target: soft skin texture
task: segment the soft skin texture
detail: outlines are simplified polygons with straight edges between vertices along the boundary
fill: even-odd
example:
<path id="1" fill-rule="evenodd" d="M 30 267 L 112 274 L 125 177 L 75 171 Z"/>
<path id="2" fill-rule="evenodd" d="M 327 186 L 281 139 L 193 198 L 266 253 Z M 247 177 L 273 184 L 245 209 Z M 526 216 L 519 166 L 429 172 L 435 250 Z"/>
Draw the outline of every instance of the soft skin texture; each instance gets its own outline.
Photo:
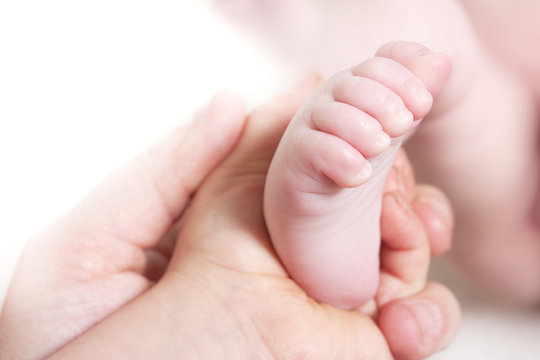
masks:
<path id="1" fill-rule="evenodd" d="M 451 73 L 451 64 L 448 56 L 432 52 L 420 44 L 405 42 L 384 44 L 374 57 L 333 76 L 318 89 L 294 117 L 282 139 L 271 164 L 265 189 L 265 217 L 274 246 L 292 278 L 314 299 L 338 307 L 348 309 L 358 307 L 373 297 L 377 290 L 379 277 L 380 217 L 384 183 L 403 140 L 410 135 L 431 108 L 434 95 L 438 94 Z"/>
<path id="2" fill-rule="evenodd" d="M 40 359 L 58 350 L 51 359 L 90 359 L 103 358 L 126 359 L 251 359 L 283 359 L 298 358 L 321 359 L 391 359 L 391 350 L 397 358 L 416 359 L 427 356 L 448 344 L 459 324 L 459 308 L 453 295 L 439 285 L 425 283 L 431 244 L 439 244 L 430 251 L 437 253 L 449 248 L 452 228 L 452 215 L 447 199 L 434 188 L 416 185 L 405 155 L 400 153 L 390 174 L 383 209 L 383 238 L 389 249 L 382 255 L 385 266 L 374 308 L 380 311 L 380 324 L 361 312 L 340 310 L 314 302 L 289 278 L 272 248 L 262 217 L 262 196 L 265 174 L 280 137 L 294 113 L 314 87 L 312 79 L 291 94 L 278 98 L 254 111 L 248 118 L 244 134 L 234 152 L 212 173 L 208 174 L 215 162 L 227 153 L 245 119 L 230 97 L 218 110 L 213 104 L 200 122 L 174 134 L 169 141 L 159 144 L 151 154 L 138 159 L 124 170 L 106 181 L 71 213 L 29 244 L 11 285 L 0 323 L 0 357 L 7 359 Z M 209 133 L 225 135 L 225 146 L 215 149 L 208 140 Z M 150 265 L 145 272 L 143 251 L 151 248 L 160 252 Z M 136 279 L 142 292 L 114 282 L 118 277 Z M 415 307 L 421 309 L 425 306 L 434 315 L 427 317 L 413 316 Z M 179 161 L 195 151 L 203 155 L 196 163 Z M 71 257 L 70 267 L 51 269 L 48 263 L 60 264 Z M 184 174 L 177 181 L 160 183 L 174 174 Z M 187 194 L 195 192 L 190 208 L 185 209 Z M 133 251 L 119 251 L 115 241 Z M 185 213 L 180 222 L 173 223 L 183 209 Z M 104 229 L 117 238 L 104 237 Z M 398 339 L 411 338 L 407 345 Z M 88 264 L 102 264 L 99 269 Z M 93 262 L 75 261 L 82 258 Z"/>
<path id="3" fill-rule="evenodd" d="M 464 278 L 475 281 L 474 285 L 493 294 L 523 304 L 540 302 L 540 180 L 540 162 L 537 101 L 531 90 L 531 82 L 538 90 L 538 51 L 535 46 L 539 34 L 534 10 L 538 5 L 526 0 L 516 2 L 476 0 L 465 1 L 469 14 L 457 0 L 391 0 L 369 1 L 347 0 L 322 1 L 304 0 L 280 0 L 271 2 L 263 0 L 213 0 L 245 25 L 257 30 L 281 53 L 286 63 L 315 69 L 327 76 L 372 55 L 380 45 L 390 41 L 404 40 L 418 42 L 433 50 L 450 55 L 453 65 L 453 73 L 422 125 L 405 146 L 420 180 L 438 186 L 450 197 L 456 211 L 456 238 L 451 258 L 465 274 Z M 508 17 L 529 12 L 516 27 Z M 477 19 L 476 28 L 482 28 L 483 42 L 478 37 L 469 15 Z"/>
<path id="4" fill-rule="evenodd" d="M 35 359 L 44 357 L 72 340 L 148 289 L 159 272 L 163 272 L 163 253 L 167 249 L 160 240 L 180 217 L 189 199 L 210 172 L 233 148 L 243 129 L 245 115 L 243 102 L 236 95 L 224 93 L 215 97 L 208 108 L 188 127 L 180 128 L 168 137 L 107 178 L 67 215 L 41 232 L 29 241 L 16 268 L 5 300 L 0 319 L 0 359 Z M 145 253 L 150 252 L 149 262 Z"/>
<path id="5" fill-rule="evenodd" d="M 540 12 L 540 2 L 533 0 L 500 0 L 495 2 L 487 0 L 461 0 L 481 38 L 492 53 L 508 65 L 508 67 L 519 74 L 535 92 L 536 99 L 540 104 L 540 48 L 530 44 L 538 44 L 540 40 L 540 24 L 537 17 Z"/>

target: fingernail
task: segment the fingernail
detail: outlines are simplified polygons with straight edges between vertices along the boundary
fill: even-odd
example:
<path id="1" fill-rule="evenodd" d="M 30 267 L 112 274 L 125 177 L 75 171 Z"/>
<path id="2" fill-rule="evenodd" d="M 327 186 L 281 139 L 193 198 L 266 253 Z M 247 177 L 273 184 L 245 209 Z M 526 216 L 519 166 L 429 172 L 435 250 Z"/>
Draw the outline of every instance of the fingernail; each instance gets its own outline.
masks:
<path id="1" fill-rule="evenodd" d="M 392 194 L 399 196 L 405 194 L 405 188 L 402 177 L 400 171 L 396 168 L 392 168 L 390 173 L 388 174 L 385 186 L 385 193 Z"/>
<path id="2" fill-rule="evenodd" d="M 204 105 L 201 108 L 197 113 L 195 117 L 195 123 L 199 123 L 203 124 L 206 122 L 212 122 L 218 119 L 222 119 L 226 120 L 233 116 L 243 116 L 245 109 L 244 103 L 240 95 L 236 91 L 224 89 L 219 91 Z"/>
<path id="3" fill-rule="evenodd" d="M 217 92 L 212 98 L 209 103 L 207 107 L 207 109 L 216 108 L 227 105 L 227 104 L 231 98 L 236 97 L 237 97 L 237 95 L 234 91 L 225 89 Z"/>
<path id="4" fill-rule="evenodd" d="M 298 80 L 293 88 L 293 91 L 296 92 L 303 93 L 307 91 L 312 90 L 316 87 L 316 85 L 324 81 L 323 77 L 318 74 L 314 72 L 310 72 L 302 77 L 299 81 Z"/>
<path id="5" fill-rule="evenodd" d="M 444 320 L 442 313 L 439 307 L 434 303 L 432 301 L 420 299 L 409 300 L 409 301 L 406 300 L 402 303 L 407 307 L 414 317 L 420 329 L 424 343 L 428 342 L 430 343 L 437 342 L 443 332 Z"/>
<path id="6" fill-rule="evenodd" d="M 210 121 L 213 114 L 220 112 L 227 103 L 226 98 L 228 96 L 226 91 L 222 90 L 217 93 L 211 98 L 209 102 L 204 105 L 201 109 L 198 117 L 200 121 L 204 122 L 205 121 Z"/>
<path id="7" fill-rule="evenodd" d="M 400 197 L 407 198 L 411 200 L 409 195 L 407 191 L 402 169 L 398 167 L 400 165 L 395 163 L 394 162 L 394 166 L 391 170 L 387 177 L 387 182 L 385 186 L 385 193 L 392 193 Z"/>
<path id="8" fill-rule="evenodd" d="M 390 196 L 396 203 L 399 207 L 405 210 L 409 210 L 410 209 L 407 202 L 398 192 L 391 192 L 393 193 L 388 193 L 384 194 L 385 198 L 386 196 Z"/>
<path id="9" fill-rule="evenodd" d="M 454 216 L 450 205 L 443 200 L 434 196 L 430 196 L 426 194 L 418 197 L 415 201 L 425 206 L 434 211 L 440 220 L 449 228 L 453 227 L 454 220 Z"/>

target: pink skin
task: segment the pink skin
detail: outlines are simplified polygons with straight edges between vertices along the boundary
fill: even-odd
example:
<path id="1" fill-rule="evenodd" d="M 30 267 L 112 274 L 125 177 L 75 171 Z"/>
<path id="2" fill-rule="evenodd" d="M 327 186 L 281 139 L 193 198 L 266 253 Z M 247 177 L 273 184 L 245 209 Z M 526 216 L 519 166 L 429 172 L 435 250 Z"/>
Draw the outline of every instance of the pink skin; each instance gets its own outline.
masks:
<path id="1" fill-rule="evenodd" d="M 317 90 L 294 117 L 279 146 L 270 168 L 265 190 L 265 218 L 275 247 L 292 278 L 314 299 L 342 308 L 354 308 L 360 306 L 373 297 L 378 286 L 380 237 L 379 224 L 383 187 L 397 151 L 404 139 L 430 110 L 433 102 L 432 94 L 438 93 L 451 72 L 451 62 L 446 55 L 435 53 L 416 43 L 397 42 L 379 48 L 378 55 L 332 77 Z"/>
<path id="2" fill-rule="evenodd" d="M 313 88 L 313 79 L 290 93 L 261 106 L 246 117 L 237 98 L 223 95 L 216 98 L 196 123 L 179 130 L 106 180 L 71 212 L 28 244 L 16 271 L 0 316 L 0 359 L 170 359 L 232 359 L 256 358 L 291 359 L 417 359 L 426 357 L 447 345 L 458 329 L 460 314 L 459 307 L 453 295 L 441 285 L 426 282 L 430 256 L 449 248 L 452 230 L 451 208 L 445 197 L 433 187 L 416 185 L 411 168 L 403 151 L 399 151 L 385 186 L 381 225 L 383 244 L 381 278 L 376 300 L 377 322 L 361 312 L 344 311 L 322 304 L 315 304 L 287 275 L 273 249 L 264 224 L 262 211 L 264 179 L 274 152 L 287 124 Z M 155 256 L 143 259 L 151 250 Z"/>
<path id="3" fill-rule="evenodd" d="M 538 143 L 538 98 L 532 96 L 531 87 L 536 89 L 536 95 L 540 94 L 539 52 L 529 46 L 538 38 L 535 13 L 536 2 L 525 0 L 518 3 L 503 0 L 497 4 L 484 0 L 462 1 L 469 12 L 456 0 L 417 0 L 406 2 L 398 0 L 365 1 L 347 0 L 322 1 L 302 0 L 277 1 L 282 11 L 272 14 L 274 22 L 268 18 L 269 12 L 262 12 L 262 0 L 242 0 L 250 3 L 249 12 L 252 20 L 243 22 L 259 30 L 284 56 L 285 63 L 317 70 L 326 76 L 374 53 L 380 44 L 401 39 L 414 41 L 451 56 L 453 67 L 452 76 L 439 95 L 425 123 L 405 145 L 419 180 L 439 186 L 450 198 L 456 210 L 456 237 L 451 257 L 468 279 L 491 293 L 519 303 L 533 303 L 540 300 L 540 171 L 540 155 Z M 296 9 L 297 21 L 288 21 L 286 6 Z M 520 27 L 515 27 L 511 17 L 519 18 Z M 297 23 L 308 23 L 308 27 L 298 27 Z M 477 20 L 473 25 L 468 15 Z M 222 5 L 226 0 L 214 0 Z M 228 0 L 229 5 L 240 1 Z"/>
<path id="4" fill-rule="evenodd" d="M 518 126 L 522 129 L 518 141 L 514 140 L 506 141 L 517 149 L 528 143 L 528 153 L 520 158 L 512 157 L 511 163 L 525 162 L 528 171 L 520 171 L 523 175 L 514 177 L 520 178 L 521 183 L 505 192 L 506 198 L 497 202 L 506 203 L 504 207 L 493 208 L 493 202 L 486 204 L 486 211 L 481 211 L 485 216 L 460 220 L 468 225 L 459 227 L 458 234 L 477 239 L 474 244 L 468 245 L 463 242 L 458 242 L 452 258 L 466 270 L 498 293 L 513 300 L 517 299 L 527 303 L 537 303 L 540 299 L 540 200 L 538 159 L 540 151 L 537 126 L 539 117 L 537 112 L 532 125 Z M 518 1 L 500 0 L 495 2 L 487 0 L 460 0 L 487 49 L 512 72 L 518 74 L 533 94 L 536 107 L 540 107 L 540 47 L 531 45 L 540 42 L 540 27 L 537 16 L 540 11 L 540 2 L 533 0 L 522 0 Z M 493 226 L 493 222 L 488 217 L 497 219 L 497 226 Z M 511 173 L 516 171 L 509 166 L 505 166 Z M 517 139 L 519 136 L 510 136 L 509 139 Z M 474 256 L 466 255 L 472 252 Z"/>
<path id="5" fill-rule="evenodd" d="M 492 1 L 488 0 L 460 0 L 470 16 L 479 35 L 492 52 L 496 56 L 505 63 L 514 71 L 520 74 L 528 84 L 535 91 L 536 99 L 540 102 L 540 48 L 536 46 L 530 46 L 530 44 L 537 44 L 540 40 L 540 24 L 537 17 L 540 12 L 540 2 L 533 0 L 521 0 L 517 1 L 507 0 Z"/>

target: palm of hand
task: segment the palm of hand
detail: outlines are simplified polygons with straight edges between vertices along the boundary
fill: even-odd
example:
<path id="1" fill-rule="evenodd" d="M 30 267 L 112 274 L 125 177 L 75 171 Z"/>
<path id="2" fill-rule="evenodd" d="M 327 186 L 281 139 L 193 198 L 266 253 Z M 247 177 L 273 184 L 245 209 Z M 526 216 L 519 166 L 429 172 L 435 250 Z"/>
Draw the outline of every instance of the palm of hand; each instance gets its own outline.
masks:
<path id="1" fill-rule="evenodd" d="M 360 353 L 367 358 L 392 358 L 385 338 L 372 318 L 361 312 L 343 311 L 311 300 L 288 276 L 273 248 L 265 227 L 262 209 L 263 189 L 268 166 L 281 135 L 294 110 L 275 107 L 255 112 L 248 121 L 245 135 L 235 151 L 226 161 L 203 185 L 194 199 L 180 234 L 176 252 L 166 277 L 181 274 L 177 284 L 194 283 L 203 291 L 198 296 L 199 300 L 206 295 L 220 300 L 212 303 L 226 304 L 224 318 L 235 318 L 227 332 L 243 337 L 238 329 L 245 333 L 257 334 L 258 344 L 250 346 L 257 358 L 264 358 L 261 354 L 266 352 L 269 358 L 288 358 L 293 348 L 296 357 L 319 359 L 337 358 L 341 359 L 356 358 Z M 412 171 L 402 152 L 397 159 L 386 186 L 385 207 L 383 211 L 383 255 L 379 290 L 375 302 L 380 311 L 392 300 L 419 292 L 425 287 L 430 256 L 429 241 L 420 220 L 411 209 L 416 187 Z M 417 342 L 433 340 L 415 338 L 416 334 L 410 334 L 410 339 Z M 399 326 L 385 330 L 399 332 Z"/>
<path id="2" fill-rule="evenodd" d="M 35 282 L 43 288 L 44 297 L 37 308 L 34 301 L 29 301 L 30 317 L 40 314 L 44 315 L 26 322 L 41 328 L 40 348 L 37 353 L 45 354 L 66 343 L 106 317 L 102 324 L 96 326 L 56 355 L 62 358 L 93 356 L 91 350 L 100 349 L 100 356 L 106 353 L 104 339 L 112 339 L 113 348 L 123 352 L 107 353 L 113 358 L 154 356 L 157 348 L 170 356 L 192 354 L 204 358 L 216 358 L 218 348 L 226 349 L 225 358 L 287 358 L 292 356 L 310 358 L 357 358 L 361 353 L 364 358 L 391 358 L 385 337 L 404 333 L 399 327 L 385 326 L 382 312 L 379 324 L 385 333 L 384 337 L 374 320 L 360 312 L 347 312 L 314 302 L 288 277 L 273 249 L 265 228 L 262 212 L 262 194 L 267 167 L 284 128 L 301 101 L 293 102 L 278 98 L 274 107 L 260 109 L 250 116 L 243 138 L 235 151 L 201 186 L 183 220 L 176 248 L 163 279 L 145 293 L 152 283 L 143 273 L 145 263 L 143 250 L 150 241 L 146 232 L 130 231 L 131 241 L 103 242 L 103 237 L 126 229 L 78 234 L 84 241 L 77 241 L 78 249 L 70 248 L 69 239 L 58 238 L 54 250 L 71 254 L 60 264 L 52 262 L 62 258 L 58 253 L 50 254 L 44 249 L 39 265 L 22 264 L 21 269 L 56 269 L 39 275 Z M 418 244 L 404 242 L 409 248 L 387 248 L 383 266 L 377 303 L 383 306 L 393 299 L 420 291 L 425 285 L 425 270 L 429 261 L 429 245 L 421 228 Z M 387 209 L 403 201 L 409 207 L 414 181 L 406 167 L 397 165 L 394 180 L 403 175 L 402 182 L 390 181 L 388 187 L 391 196 L 384 201 Z M 421 263 L 412 275 L 395 272 L 395 263 L 404 258 Z M 416 356 L 428 354 L 440 346 L 440 339 L 412 339 L 425 342 L 422 349 L 407 353 Z M 122 340 L 110 336 L 111 323 L 125 329 Z M 146 341 L 141 345 L 139 320 L 143 321 Z M 384 222 L 391 223 L 395 220 L 390 210 Z M 187 199 L 186 192 L 181 192 L 181 210 Z M 12 290 L 13 298 L 21 298 L 16 287 Z M 400 197 L 398 188 L 405 188 L 400 201 L 391 201 Z M 392 227 L 388 227 L 390 240 L 394 239 Z M 31 271 L 23 277 L 36 278 Z M 412 213 L 408 208 L 400 214 Z M 43 343 L 52 348 L 43 349 Z M 414 238 L 420 233 L 413 230 Z M 193 333 L 202 335 L 194 339 Z"/>

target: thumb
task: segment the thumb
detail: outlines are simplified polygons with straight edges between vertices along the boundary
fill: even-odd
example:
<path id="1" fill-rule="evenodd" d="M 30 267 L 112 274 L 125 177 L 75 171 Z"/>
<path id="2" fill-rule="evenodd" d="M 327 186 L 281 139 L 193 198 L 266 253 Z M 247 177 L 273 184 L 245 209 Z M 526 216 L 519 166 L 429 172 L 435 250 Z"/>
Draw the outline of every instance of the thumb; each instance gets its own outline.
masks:
<path id="1" fill-rule="evenodd" d="M 258 268 L 263 264 L 252 262 L 261 255 L 266 259 L 273 251 L 266 233 L 262 210 L 263 192 L 267 170 L 283 133 L 297 110 L 309 95 L 317 83 L 316 76 L 309 76 L 292 92 L 277 97 L 256 109 L 249 115 L 243 135 L 234 151 L 211 175 L 200 188 L 192 202 L 189 211 L 184 219 L 184 224 L 169 268 L 177 267 L 184 260 L 189 258 L 189 252 L 194 250 L 211 257 L 213 262 L 247 272 L 255 271 L 252 265 Z M 273 257 L 270 272 L 276 269 Z"/>
<path id="2" fill-rule="evenodd" d="M 236 143 L 245 119 L 241 102 L 232 95 L 219 95 L 195 123 L 176 132 L 171 136 L 106 180 L 67 216 L 35 237 L 25 249 L 12 279 L 0 317 L 0 333 L 10 336 L 0 336 L 0 354 L 14 354 L 18 358 L 41 358 L 68 342 L 146 290 L 149 284 L 146 279 L 130 272 L 143 269 L 146 261 L 141 250 L 157 241 L 183 209 L 187 200 L 206 176 L 226 155 Z"/>
<path id="3" fill-rule="evenodd" d="M 447 288 L 435 283 L 429 283 L 425 289 L 410 297 L 394 300 L 383 307 L 379 316 L 378 323 L 386 338 L 392 352 L 397 359 L 419 359 L 428 357 L 447 346 L 455 336 L 459 327 L 461 316 L 461 310 L 455 297 Z"/>

